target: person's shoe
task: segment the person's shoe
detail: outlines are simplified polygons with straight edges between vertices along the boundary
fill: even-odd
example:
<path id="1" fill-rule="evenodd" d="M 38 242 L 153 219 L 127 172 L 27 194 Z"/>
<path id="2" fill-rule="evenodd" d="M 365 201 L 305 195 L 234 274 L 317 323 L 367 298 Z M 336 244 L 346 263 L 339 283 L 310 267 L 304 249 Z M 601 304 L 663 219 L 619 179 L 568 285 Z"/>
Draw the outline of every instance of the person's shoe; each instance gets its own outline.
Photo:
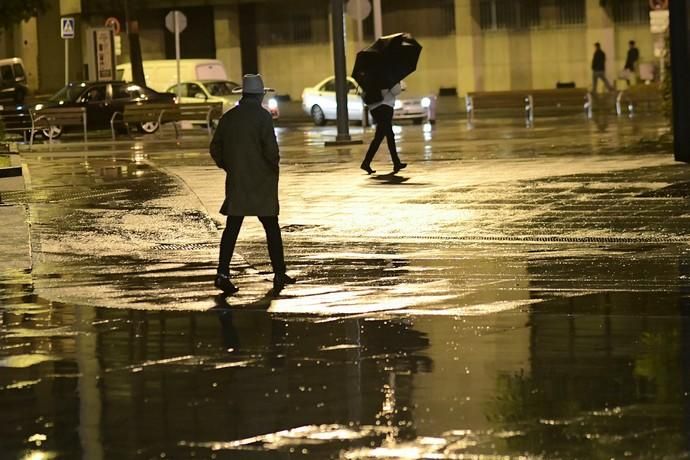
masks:
<path id="1" fill-rule="evenodd" d="M 370 175 L 376 172 L 375 170 L 372 170 L 370 165 L 363 163 L 362 163 L 360 167 L 360 168 L 366 172 Z"/>
<path id="2" fill-rule="evenodd" d="M 276 274 L 273 281 L 273 285 L 274 293 L 278 294 L 282 291 L 285 285 L 292 284 L 296 284 L 296 279 L 284 273 L 282 274 Z"/>
<path id="3" fill-rule="evenodd" d="M 229 295 L 237 292 L 240 290 L 230 280 L 228 275 L 220 273 L 219 272 L 216 276 L 214 283 L 215 287 L 220 290 L 225 294 Z"/>
<path id="4" fill-rule="evenodd" d="M 407 163 L 403 163 L 401 162 L 394 165 L 394 167 L 393 172 L 396 173 L 403 169 L 404 169 L 407 167 Z"/>

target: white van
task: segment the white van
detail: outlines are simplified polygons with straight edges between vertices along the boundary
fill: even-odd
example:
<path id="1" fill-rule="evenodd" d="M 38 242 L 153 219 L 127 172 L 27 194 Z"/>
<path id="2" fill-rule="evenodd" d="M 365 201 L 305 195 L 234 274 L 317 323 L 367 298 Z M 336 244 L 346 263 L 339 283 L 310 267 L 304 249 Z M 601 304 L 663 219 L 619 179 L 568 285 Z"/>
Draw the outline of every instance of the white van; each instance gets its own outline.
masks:
<path id="1" fill-rule="evenodd" d="M 0 59 L 0 101 L 11 101 L 17 104 L 22 104 L 28 92 L 26 74 L 24 68 L 23 62 L 20 58 L 14 57 L 12 58 Z"/>
<path id="2" fill-rule="evenodd" d="M 214 59 L 180 59 L 180 81 L 209 80 L 227 80 L 227 73 L 222 62 Z M 145 60 L 143 63 L 144 72 L 146 80 L 146 86 L 160 92 L 165 92 L 169 88 L 177 84 L 177 67 L 176 60 Z M 117 65 L 117 80 L 132 81 L 132 74 L 131 63 Z"/>

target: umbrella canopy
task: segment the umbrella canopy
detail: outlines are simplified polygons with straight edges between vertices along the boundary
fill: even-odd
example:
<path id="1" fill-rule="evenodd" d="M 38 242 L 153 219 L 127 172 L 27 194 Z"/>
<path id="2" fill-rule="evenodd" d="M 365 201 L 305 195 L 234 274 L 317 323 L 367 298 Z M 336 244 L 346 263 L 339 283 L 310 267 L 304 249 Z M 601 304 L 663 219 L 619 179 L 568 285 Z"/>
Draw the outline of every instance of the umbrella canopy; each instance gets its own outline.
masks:
<path id="1" fill-rule="evenodd" d="M 392 87 L 416 70 L 417 64 L 422 47 L 411 35 L 404 33 L 399 33 L 379 38 L 371 45 L 358 53 L 353 71 L 352 76 L 365 91 L 379 90 Z"/>

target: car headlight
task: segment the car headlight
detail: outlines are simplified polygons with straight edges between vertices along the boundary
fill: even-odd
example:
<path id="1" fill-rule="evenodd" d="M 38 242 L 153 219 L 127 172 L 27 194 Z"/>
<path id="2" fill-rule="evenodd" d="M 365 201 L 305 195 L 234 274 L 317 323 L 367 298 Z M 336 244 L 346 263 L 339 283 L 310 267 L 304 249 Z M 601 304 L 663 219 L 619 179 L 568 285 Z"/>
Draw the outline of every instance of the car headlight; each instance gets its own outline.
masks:
<path id="1" fill-rule="evenodd" d="M 429 108 L 431 104 L 431 99 L 428 97 L 423 97 L 421 100 L 421 106 L 424 108 Z"/>
<path id="2" fill-rule="evenodd" d="M 34 108 L 34 110 L 40 110 L 44 107 L 43 104 L 39 104 L 41 103 L 37 104 Z"/>
<path id="3" fill-rule="evenodd" d="M 269 109 L 274 110 L 278 108 L 278 103 L 276 99 L 274 98 L 272 98 L 268 100 L 268 105 Z"/>
<path id="4" fill-rule="evenodd" d="M 402 108 L 403 106 L 403 105 L 402 101 L 398 100 L 396 100 L 394 105 L 394 109 L 397 110 Z"/>

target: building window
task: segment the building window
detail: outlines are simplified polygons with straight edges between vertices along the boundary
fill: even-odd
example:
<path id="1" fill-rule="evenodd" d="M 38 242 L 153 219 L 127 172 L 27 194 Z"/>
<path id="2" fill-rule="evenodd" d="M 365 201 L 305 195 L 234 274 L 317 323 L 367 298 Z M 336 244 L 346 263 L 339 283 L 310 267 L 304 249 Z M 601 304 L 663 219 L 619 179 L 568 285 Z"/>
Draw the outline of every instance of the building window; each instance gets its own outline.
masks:
<path id="1" fill-rule="evenodd" d="M 428 36 L 446 36 L 455 34 L 455 0 L 426 0 L 422 2 L 418 0 L 382 0 L 382 23 L 384 35 L 400 32 L 407 32 L 417 37 Z M 373 38 L 373 13 L 364 20 L 364 32 L 367 39 Z"/>
<path id="2" fill-rule="evenodd" d="M 585 0 L 566 0 L 558 2 L 559 13 L 558 20 L 558 25 L 569 25 L 584 24 L 586 21 L 586 9 Z"/>
<path id="3" fill-rule="evenodd" d="M 328 4 L 299 0 L 292 0 L 289 12 L 269 4 L 257 4 L 257 32 L 259 45 L 279 45 L 329 42 Z"/>
<path id="4" fill-rule="evenodd" d="M 486 30 L 517 29 L 523 29 L 539 25 L 539 5 L 537 0 L 480 0 L 479 20 L 481 29 Z"/>
<path id="5" fill-rule="evenodd" d="M 619 0 L 612 3 L 612 11 L 614 20 L 616 23 L 637 24 L 645 24 L 649 22 L 649 13 L 650 9 L 648 0 Z"/>

